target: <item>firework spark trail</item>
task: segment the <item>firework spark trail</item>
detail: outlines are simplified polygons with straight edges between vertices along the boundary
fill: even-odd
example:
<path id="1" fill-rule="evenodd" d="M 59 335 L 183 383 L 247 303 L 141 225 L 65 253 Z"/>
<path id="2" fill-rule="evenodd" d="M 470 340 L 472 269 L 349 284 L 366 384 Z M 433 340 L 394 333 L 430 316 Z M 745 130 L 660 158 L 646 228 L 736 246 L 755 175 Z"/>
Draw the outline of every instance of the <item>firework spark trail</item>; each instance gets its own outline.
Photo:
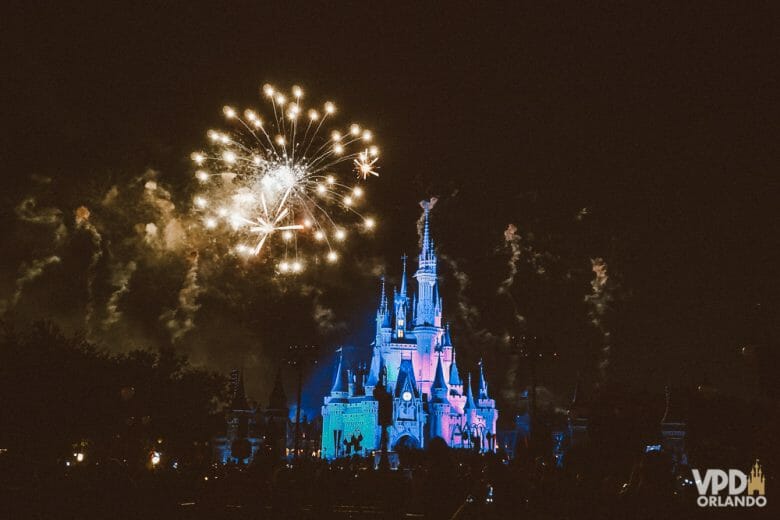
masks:
<path id="1" fill-rule="evenodd" d="M 606 382 L 611 361 L 611 334 L 604 322 L 604 318 L 613 299 L 611 287 L 610 288 L 607 263 L 601 258 L 593 258 L 591 262 L 594 277 L 591 283 L 591 293 L 585 296 L 585 301 L 589 306 L 588 316 L 593 326 L 599 331 L 602 336 L 601 354 L 598 366 L 602 382 Z"/>
<path id="2" fill-rule="evenodd" d="M 182 337 L 195 327 L 195 316 L 200 307 L 197 298 L 201 294 L 202 289 L 198 282 L 199 257 L 197 251 L 192 251 L 189 256 L 189 260 L 190 264 L 183 284 L 178 296 L 178 309 L 166 311 L 160 318 L 165 324 L 171 333 L 172 342 L 175 343 L 182 339 Z"/>
<path id="3" fill-rule="evenodd" d="M 3 302 L 3 312 L 13 309 L 17 304 L 21 298 L 25 286 L 42 275 L 46 268 L 51 265 L 60 263 L 61 259 L 57 255 L 52 255 L 48 257 L 35 259 L 29 264 L 23 263 L 21 267 L 21 274 L 17 279 L 15 283 L 16 288 L 11 300 L 10 304 Z"/>
<path id="4" fill-rule="evenodd" d="M 103 322 L 103 329 L 106 330 L 118 322 L 123 313 L 119 310 L 119 303 L 121 299 L 129 290 L 129 282 L 138 265 L 133 261 L 129 261 L 123 266 L 113 271 L 112 278 L 112 284 L 115 288 L 108 300 L 106 306 L 106 317 Z"/>
<path id="5" fill-rule="evenodd" d="M 98 230 L 89 220 L 91 213 L 89 209 L 84 206 L 80 206 L 75 212 L 75 220 L 77 228 L 86 231 L 89 235 L 93 245 L 93 252 L 88 266 L 87 279 L 87 300 L 85 318 L 85 325 L 87 332 L 87 337 L 92 339 L 92 323 L 95 311 L 94 292 L 94 287 L 96 276 L 96 268 L 103 254 L 102 247 L 102 237 Z"/>
<path id="6" fill-rule="evenodd" d="M 339 179 L 345 165 L 350 165 L 362 181 L 377 175 L 376 166 L 380 149 L 373 143 L 373 133 L 353 123 L 345 130 L 333 130 L 326 138 L 320 134 L 323 124 L 335 115 L 336 107 L 332 102 L 326 102 L 321 109 L 303 107 L 304 92 L 299 86 L 293 86 L 290 96 L 269 85 L 264 85 L 262 92 L 271 105 L 272 116 L 266 119 L 258 111 L 246 109 L 242 116 L 232 107 L 224 107 L 223 114 L 234 126 L 230 132 L 208 130 L 207 135 L 212 145 L 212 151 L 192 153 L 192 158 L 198 168 L 194 175 L 204 189 L 193 198 L 193 211 L 204 228 L 213 235 L 220 234 L 233 244 L 232 252 L 252 257 L 274 246 L 276 237 L 282 237 L 285 259 L 277 264 L 281 273 L 298 273 L 304 268 L 298 252 L 309 238 L 326 246 L 325 261 L 334 262 L 339 258 L 333 245 L 346 239 L 346 231 L 331 206 L 361 216 L 355 209 L 366 193 L 361 185 Z M 375 226 L 374 218 L 367 217 L 362 220 L 363 229 L 370 230 Z"/>

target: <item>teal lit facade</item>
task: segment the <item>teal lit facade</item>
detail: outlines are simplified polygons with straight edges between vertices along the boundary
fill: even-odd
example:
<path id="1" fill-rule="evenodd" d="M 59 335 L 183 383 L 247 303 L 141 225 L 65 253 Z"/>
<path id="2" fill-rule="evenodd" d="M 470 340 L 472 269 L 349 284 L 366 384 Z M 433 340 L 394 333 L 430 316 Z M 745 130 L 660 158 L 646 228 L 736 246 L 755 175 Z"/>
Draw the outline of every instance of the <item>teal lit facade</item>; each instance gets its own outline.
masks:
<path id="1" fill-rule="evenodd" d="M 391 450 L 399 446 L 423 448 L 434 438 L 440 437 L 451 447 L 475 449 L 485 451 L 495 449 L 495 437 L 498 414 L 494 400 L 489 396 L 487 380 L 480 361 L 476 397 L 473 391 L 471 373 L 464 380 L 460 374 L 448 325 L 443 323 L 443 303 L 439 291 L 437 254 L 430 236 L 429 213 L 432 203 L 423 202 L 424 220 L 422 243 L 415 274 L 416 292 L 410 296 L 407 284 L 407 262 L 404 256 L 400 289 L 393 291 L 391 306 L 383 280 L 376 318 L 375 338 L 371 346 L 371 364 L 368 370 L 350 370 L 343 356 L 339 356 L 330 392 L 324 399 L 322 410 L 323 424 L 321 453 L 323 458 L 331 459 L 355 453 L 366 454 L 379 449 L 381 432 L 378 422 L 378 403 L 373 397 L 376 386 L 384 383 L 393 400 L 393 424 L 388 429 L 389 446 Z"/>

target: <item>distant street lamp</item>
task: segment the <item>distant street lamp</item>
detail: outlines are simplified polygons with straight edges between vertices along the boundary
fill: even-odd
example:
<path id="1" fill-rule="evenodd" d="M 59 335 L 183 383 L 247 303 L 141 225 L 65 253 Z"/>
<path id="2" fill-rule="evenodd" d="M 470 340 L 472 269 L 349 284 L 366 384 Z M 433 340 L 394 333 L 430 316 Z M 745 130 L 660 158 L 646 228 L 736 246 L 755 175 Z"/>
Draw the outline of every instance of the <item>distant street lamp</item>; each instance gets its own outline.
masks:
<path id="1" fill-rule="evenodd" d="M 161 456 L 160 452 L 154 451 L 151 455 L 151 463 L 153 467 L 155 467 L 159 464 L 161 460 Z"/>

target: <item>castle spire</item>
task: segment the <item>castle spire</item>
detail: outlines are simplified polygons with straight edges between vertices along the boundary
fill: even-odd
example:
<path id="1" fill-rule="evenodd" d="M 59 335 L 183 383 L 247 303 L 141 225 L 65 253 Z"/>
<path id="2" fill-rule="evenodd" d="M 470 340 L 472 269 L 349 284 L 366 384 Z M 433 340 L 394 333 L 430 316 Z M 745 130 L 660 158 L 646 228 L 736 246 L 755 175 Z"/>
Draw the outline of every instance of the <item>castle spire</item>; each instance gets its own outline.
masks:
<path id="1" fill-rule="evenodd" d="M 480 399 L 489 399 L 488 392 L 488 387 L 484 373 L 483 364 L 482 358 L 479 362 L 479 367 L 480 377 L 478 395 Z"/>
<path id="2" fill-rule="evenodd" d="M 402 274 L 401 283 L 400 294 L 402 298 L 406 298 L 407 294 L 407 255 L 403 253 L 402 258 Z"/>
<path id="3" fill-rule="evenodd" d="M 345 397 L 349 395 L 349 377 L 345 368 L 344 367 L 343 351 L 339 348 L 339 361 L 337 366 L 333 383 L 331 390 L 331 395 L 334 397 Z"/>
<path id="4" fill-rule="evenodd" d="M 474 399 L 472 390 L 471 373 L 469 373 L 467 383 L 467 397 L 465 405 L 463 410 L 471 410 L 476 409 L 476 405 Z"/>
<path id="5" fill-rule="evenodd" d="M 462 386 L 463 383 L 460 377 L 458 367 L 456 361 L 456 352 L 453 346 L 452 355 L 452 362 L 450 366 L 449 382 L 451 386 Z M 449 337 L 449 326 L 447 329 L 447 335 L 445 339 Z"/>
<path id="6" fill-rule="evenodd" d="M 383 315 L 387 314 L 388 305 L 386 293 L 385 276 L 384 278 L 384 274 L 381 278 L 381 290 L 379 306 L 378 313 Z"/>
<path id="7" fill-rule="evenodd" d="M 446 393 L 447 386 L 444 377 L 442 364 L 441 359 L 441 355 L 439 352 L 435 374 L 435 376 L 431 387 L 432 393 L 436 390 L 442 390 Z"/>

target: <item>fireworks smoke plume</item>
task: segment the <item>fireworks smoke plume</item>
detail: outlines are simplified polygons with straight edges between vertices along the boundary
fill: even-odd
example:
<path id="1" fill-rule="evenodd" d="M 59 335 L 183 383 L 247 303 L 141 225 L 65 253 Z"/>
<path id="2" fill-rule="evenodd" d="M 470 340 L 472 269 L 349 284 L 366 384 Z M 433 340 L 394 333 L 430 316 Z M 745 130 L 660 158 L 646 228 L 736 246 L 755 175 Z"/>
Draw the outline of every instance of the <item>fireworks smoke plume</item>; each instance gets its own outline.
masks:
<path id="1" fill-rule="evenodd" d="M 417 221 L 418 248 L 421 248 L 423 243 L 423 237 L 425 217 L 426 211 L 429 212 L 434 208 L 438 200 L 438 197 L 432 197 L 428 200 L 424 200 L 419 202 L 419 204 L 424 210 Z"/>
<path id="2" fill-rule="evenodd" d="M 160 318 L 169 330 L 171 334 L 171 340 L 175 343 L 179 341 L 191 330 L 195 327 L 195 316 L 200 307 L 197 299 L 202 290 L 198 282 L 199 257 L 197 251 L 192 251 L 189 256 L 189 267 L 182 287 L 178 296 L 178 309 L 166 311 Z"/>
<path id="3" fill-rule="evenodd" d="M 136 261 L 128 261 L 125 265 L 118 268 L 112 273 L 112 284 L 115 288 L 110 296 L 106 306 L 106 317 L 103 322 L 103 328 L 108 329 L 119 321 L 122 315 L 119 309 L 119 304 L 121 299 L 129 290 L 129 282 L 137 267 Z"/>
<path id="4" fill-rule="evenodd" d="M 89 337 L 92 338 L 92 323 L 95 309 L 94 294 L 94 287 L 96 275 L 96 268 L 102 256 L 102 237 L 98 230 L 90 221 L 91 211 L 85 206 L 81 206 L 75 210 L 75 220 L 77 228 L 86 231 L 90 236 L 93 246 L 93 253 L 90 259 L 87 276 L 87 300 L 85 318 L 85 326 Z"/>
<path id="5" fill-rule="evenodd" d="M 591 262 L 594 277 L 591 282 L 591 293 L 585 296 L 585 301 L 589 307 L 588 316 L 593 326 L 598 330 L 602 337 L 601 355 L 598 363 L 598 367 L 602 382 L 606 382 L 611 359 L 611 334 L 604 322 L 605 315 L 608 311 L 613 298 L 609 280 L 607 263 L 601 258 L 593 258 Z"/>
<path id="6" fill-rule="evenodd" d="M 47 267 L 54 264 L 60 263 L 61 259 L 55 255 L 47 257 L 33 260 L 29 265 L 23 263 L 21 269 L 21 274 L 17 279 L 15 285 L 16 288 L 11 300 L 10 305 L 5 302 L 3 311 L 9 310 L 15 307 L 21 298 L 25 286 L 36 279 L 41 276 Z"/>

